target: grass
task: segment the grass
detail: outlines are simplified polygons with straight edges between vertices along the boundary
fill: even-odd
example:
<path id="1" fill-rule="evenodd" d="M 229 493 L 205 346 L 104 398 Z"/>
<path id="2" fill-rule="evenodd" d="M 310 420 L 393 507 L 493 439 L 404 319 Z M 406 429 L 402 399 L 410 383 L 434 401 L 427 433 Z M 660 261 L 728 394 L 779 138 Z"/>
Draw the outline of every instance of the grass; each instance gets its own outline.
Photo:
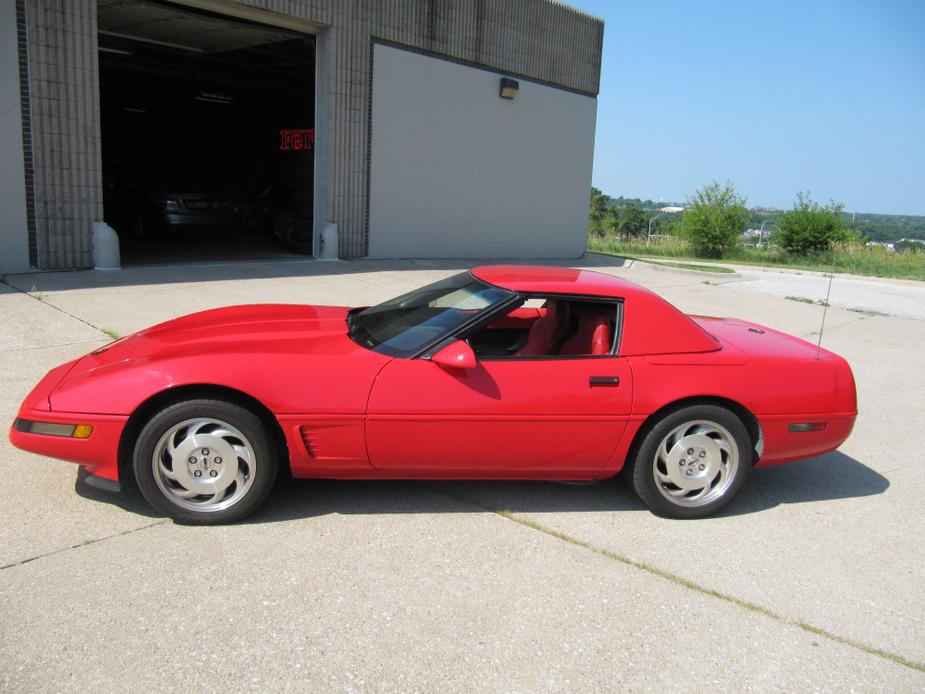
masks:
<path id="1" fill-rule="evenodd" d="M 99 328 L 100 332 L 101 332 L 113 340 L 119 339 L 122 336 L 117 332 L 108 328 L 102 327 L 104 328 Z"/>
<path id="2" fill-rule="evenodd" d="M 794 256 L 780 249 L 735 248 L 721 260 L 697 258 L 687 241 L 673 237 L 659 238 L 648 244 L 644 241 L 625 241 L 612 237 L 599 238 L 590 237 L 587 250 L 625 257 L 644 259 L 649 262 L 649 258 L 674 258 L 709 263 L 733 262 L 739 264 L 765 266 L 777 266 L 804 270 L 830 272 L 833 268 L 833 253 L 829 252 L 806 256 Z M 834 258 L 834 271 L 866 276 L 921 280 L 925 280 L 925 253 L 893 253 L 881 247 L 871 247 L 851 245 L 837 249 Z"/>
<path id="3" fill-rule="evenodd" d="M 829 305 L 827 301 L 820 299 L 815 300 L 808 297 L 798 296 L 793 296 L 789 295 L 784 297 L 785 299 L 798 302 L 828 307 Z"/>

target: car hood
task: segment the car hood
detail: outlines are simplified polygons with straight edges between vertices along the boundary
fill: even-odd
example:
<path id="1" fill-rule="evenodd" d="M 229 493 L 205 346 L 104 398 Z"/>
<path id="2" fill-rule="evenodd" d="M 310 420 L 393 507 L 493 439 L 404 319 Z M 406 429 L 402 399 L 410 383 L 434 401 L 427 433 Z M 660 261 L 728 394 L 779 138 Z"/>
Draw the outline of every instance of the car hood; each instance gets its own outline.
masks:
<path id="1" fill-rule="evenodd" d="M 150 396 L 180 385 L 206 385 L 236 389 L 263 402 L 273 412 L 296 411 L 308 407 L 354 408 L 368 396 L 369 386 L 379 368 L 390 359 L 357 345 L 348 336 L 346 307 L 295 305 L 251 305 L 222 308 L 184 316 L 138 332 L 107 345 L 81 358 L 50 394 L 49 405 L 53 411 L 126 415 Z M 350 399 L 349 403 L 339 405 L 340 399 Z"/>
<path id="2" fill-rule="evenodd" d="M 349 308 L 343 307 L 280 304 L 231 306 L 187 315 L 126 336 L 87 355 L 80 363 L 82 370 L 90 370 L 126 360 L 166 359 L 185 356 L 239 352 L 256 353 L 329 352 L 333 349 L 342 350 L 348 343 L 346 319 Z"/>

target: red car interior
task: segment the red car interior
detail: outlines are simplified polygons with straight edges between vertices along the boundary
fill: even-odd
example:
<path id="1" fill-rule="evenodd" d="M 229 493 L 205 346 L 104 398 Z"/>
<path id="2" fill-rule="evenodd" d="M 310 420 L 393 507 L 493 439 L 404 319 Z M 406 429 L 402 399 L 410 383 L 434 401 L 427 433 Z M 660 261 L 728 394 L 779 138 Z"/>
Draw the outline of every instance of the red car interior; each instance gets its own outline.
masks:
<path id="1" fill-rule="evenodd" d="M 595 310 L 584 313 L 580 317 L 577 331 L 565 343 L 559 351 L 559 355 L 606 355 L 610 350 L 611 341 L 610 320 L 608 313 L 602 310 Z"/>
<path id="2" fill-rule="evenodd" d="M 517 352 L 517 356 L 540 356 L 557 354 L 559 348 L 566 336 L 569 326 L 569 303 L 565 301 L 557 301 L 549 300 L 546 305 L 546 313 L 534 322 L 530 329 L 527 344 L 521 350 Z"/>

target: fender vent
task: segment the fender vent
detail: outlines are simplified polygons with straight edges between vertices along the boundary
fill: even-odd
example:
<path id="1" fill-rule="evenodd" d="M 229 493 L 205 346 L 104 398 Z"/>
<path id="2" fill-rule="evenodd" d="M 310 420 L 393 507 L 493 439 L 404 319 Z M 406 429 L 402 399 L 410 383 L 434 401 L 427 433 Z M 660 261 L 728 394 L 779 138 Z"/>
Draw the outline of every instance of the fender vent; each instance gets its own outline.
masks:
<path id="1" fill-rule="evenodd" d="M 308 426 L 300 426 L 300 432 L 304 446 L 309 457 L 313 458 L 317 458 L 317 442 L 314 433 Z"/>

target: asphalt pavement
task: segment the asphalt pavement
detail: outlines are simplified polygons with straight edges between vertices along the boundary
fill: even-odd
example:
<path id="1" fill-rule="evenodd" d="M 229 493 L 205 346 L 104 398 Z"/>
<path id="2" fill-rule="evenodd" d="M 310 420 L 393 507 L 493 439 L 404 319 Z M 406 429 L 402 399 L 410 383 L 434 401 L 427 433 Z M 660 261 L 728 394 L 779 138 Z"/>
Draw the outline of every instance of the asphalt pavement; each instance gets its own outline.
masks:
<path id="1" fill-rule="evenodd" d="M 16 451 L 3 436 L 0 449 L 0 691 L 174 690 L 437 691 L 739 690 L 744 691 L 925 690 L 925 519 L 921 513 L 925 474 L 919 443 L 925 400 L 925 321 L 890 314 L 891 301 L 870 310 L 829 308 L 823 345 L 849 359 L 857 379 L 861 413 L 853 436 L 834 454 L 755 472 L 741 496 L 716 518 L 676 522 L 651 515 L 619 479 L 579 486 L 540 482 L 366 482 L 300 481 L 279 487 L 256 517 L 238 525 L 213 528 L 183 527 L 156 516 L 132 490 L 117 496 L 77 485 L 77 466 Z M 24 395 L 48 369 L 108 341 L 102 330 L 123 334 L 196 310 L 237 303 L 288 302 L 368 305 L 469 266 L 475 261 L 351 261 L 272 260 L 252 263 L 223 263 L 9 276 L 0 285 L 0 426 L 8 428 Z M 786 299 L 770 289 L 740 290 L 750 278 L 675 270 L 590 255 L 578 263 L 643 283 L 688 312 L 741 317 L 816 340 L 822 308 Z M 902 283 L 865 279 L 874 295 L 892 296 Z"/>

